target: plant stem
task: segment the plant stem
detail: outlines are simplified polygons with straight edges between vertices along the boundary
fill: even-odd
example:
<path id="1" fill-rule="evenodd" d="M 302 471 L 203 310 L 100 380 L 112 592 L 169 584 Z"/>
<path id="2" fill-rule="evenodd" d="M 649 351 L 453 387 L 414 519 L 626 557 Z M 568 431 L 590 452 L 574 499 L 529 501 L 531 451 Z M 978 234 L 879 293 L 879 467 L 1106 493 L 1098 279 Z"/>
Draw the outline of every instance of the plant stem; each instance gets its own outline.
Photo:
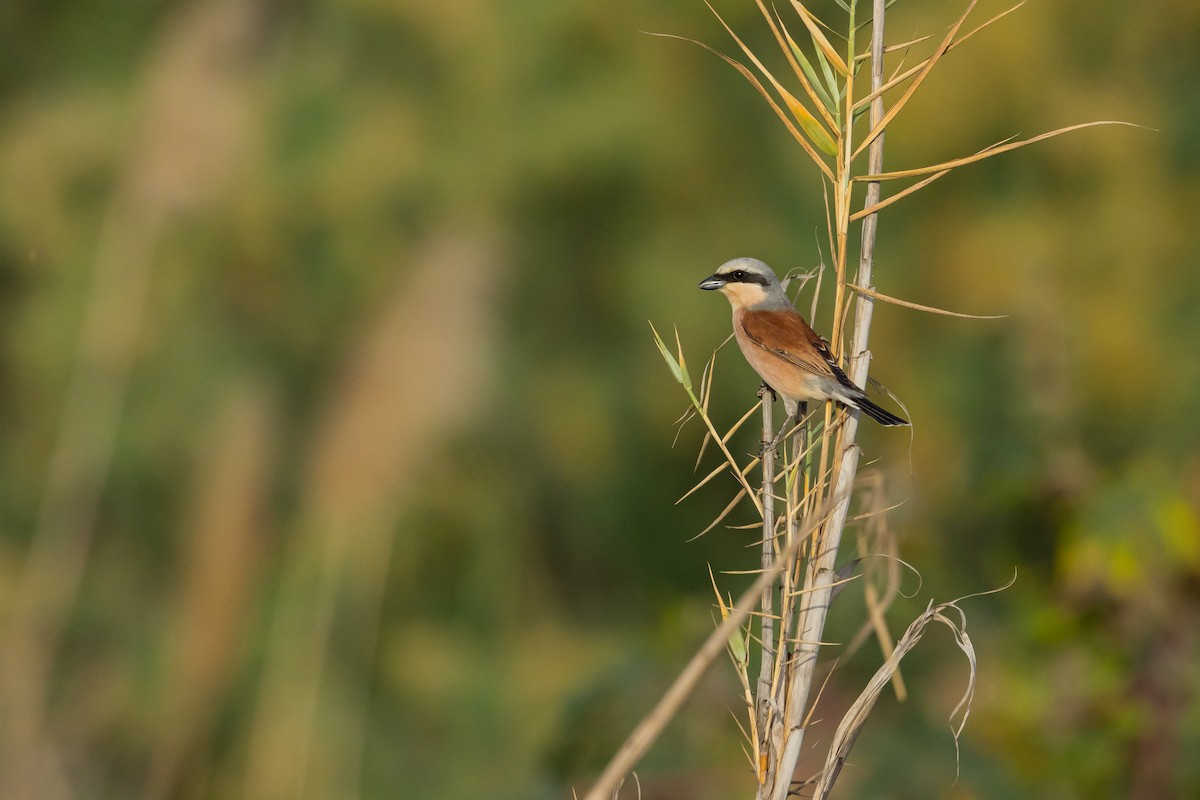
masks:
<path id="1" fill-rule="evenodd" d="M 756 767 L 760 781 L 763 777 L 769 761 L 764 761 L 764 754 L 769 752 L 771 720 L 771 687 L 775 660 L 774 583 L 764 586 L 761 599 L 761 658 L 757 689 L 758 742 L 753 743 L 759 758 Z M 759 393 L 762 399 L 762 420 L 763 428 L 762 479 L 763 535 L 761 555 L 761 566 L 765 573 L 775 561 L 775 522 L 774 505 L 775 449 L 767 446 L 775 439 L 772 419 L 774 392 L 764 385 Z"/>
<path id="2" fill-rule="evenodd" d="M 855 480 L 860 452 L 855 443 L 859 414 L 849 414 L 841 430 L 841 459 L 835 474 L 831 497 L 838 498 L 832 516 L 815 544 L 804 584 L 812 590 L 803 595 L 797 631 L 798 647 L 788 694 L 784 750 L 779 759 L 771 800 L 785 800 L 802 750 L 804 735 L 803 722 L 815 676 L 816 663 L 836 576 L 836 559 L 849 508 L 849 490 Z M 865 385 L 869 366 L 868 345 L 873 306 L 871 298 L 860 295 L 857 300 L 851 352 L 850 378 L 860 385 Z M 885 0 L 873 0 L 871 52 L 871 74 L 872 92 L 882 84 Z M 863 219 L 862 244 L 857 282 L 862 286 L 870 283 L 878 218 L 873 214 Z M 869 167 L 871 174 L 882 172 L 883 134 L 870 144 Z M 872 100 L 870 117 L 872 126 L 884 115 L 881 96 Z M 848 215 L 837 215 L 839 244 L 847 239 Z M 877 182 L 868 185 L 866 208 L 878 202 L 880 188 Z M 848 105 L 844 145 L 849 153 L 853 119 Z M 837 205 L 839 212 L 849 208 L 849 190 Z M 848 80 L 847 101 L 852 97 L 853 78 Z M 842 271 L 839 275 L 839 291 L 846 276 Z M 839 260 L 844 264 L 845 252 L 839 254 Z M 850 174 L 847 158 L 845 178 Z"/>

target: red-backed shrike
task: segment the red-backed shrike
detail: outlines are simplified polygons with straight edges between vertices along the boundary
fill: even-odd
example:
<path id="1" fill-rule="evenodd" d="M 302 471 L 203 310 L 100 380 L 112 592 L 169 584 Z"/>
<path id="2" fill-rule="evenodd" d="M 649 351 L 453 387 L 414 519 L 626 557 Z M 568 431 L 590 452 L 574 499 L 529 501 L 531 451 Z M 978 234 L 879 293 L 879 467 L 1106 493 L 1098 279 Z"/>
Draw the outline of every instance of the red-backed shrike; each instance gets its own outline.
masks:
<path id="1" fill-rule="evenodd" d="M 731 301 L 734 333 L 744 357 L 770 388 L 782 397 L 789 415 L 796 420 L 799 404 L 811 400 L 834 400 L 858 410 L 885 426 L 908 425 L 907 421 L 890 413 L 868 400 L 863 391 L 845 375 L 825 343 L 794 308 L 776 275 L 764 262 L 750 258 L 738 258 L 726 262 L 712 275 L 699 284 L 699 289 L 719 290 Z"/>

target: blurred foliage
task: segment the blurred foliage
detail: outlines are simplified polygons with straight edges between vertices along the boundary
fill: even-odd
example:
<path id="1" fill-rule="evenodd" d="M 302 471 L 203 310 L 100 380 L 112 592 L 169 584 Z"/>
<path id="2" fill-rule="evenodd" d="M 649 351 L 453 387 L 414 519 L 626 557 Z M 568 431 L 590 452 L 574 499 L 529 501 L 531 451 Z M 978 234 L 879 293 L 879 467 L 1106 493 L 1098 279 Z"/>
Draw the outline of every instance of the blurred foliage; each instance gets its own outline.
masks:
<path id="1" fill-rule="evenodd" d="M 383 0 L 56 2 L 0 4 L 0 589 L 3 617 L 0 795 L 7 797 L 564 797 L 589 780 L 712 624 L 706 562 L 734 570 L 754 564 L 753 532 L 719 530 L 690 543 L 733 493 L 732 481 L 673 506 L 692 481 L 698 427 L 672 425 L 687 403 L 660 361 L 645 321 L 678 326 L 693 360 L 724 340 L 728 314 L 693 286 L 727 257 L 753 254 L 784 270 L 818 264 L 824 221 L 820 184 L 787 134 L 733 70 L 696 48 L 638 33 L 673 32 L 728 46 L 701 2 L 396 3 Z M 903 400 L 915 423 L 914 439 L 867 431 L 863 445 L 888 473 L 902 553 L 924 577 L 918 595 L 892 610 L 897 630 L 926 603 L 1017 581 L 1011 590 L 966 604 L 982 666 L 957 784 L 947 720 L 964 680 L 956 650 L 933 636 L 906 663 L 910 702 L 883 701 L 842 778 L 846 796 L 1152 798 L 1200 794 L 1200 669 L 1200 325 L 1194 209 L 1200 206 L 1200 5 L 1164 0 L 1137 7 L 1107 1 L 1030 4 L 949 56 L 887 135 L 889 168 L 935 163 L 1007 137 L 1105 117 L 1154 129 L 1090 129 L 963 170 L 884 212 L 875 278 L 881 292 L 940 307 L 1011 316 L 995 323 L 952 320 L 881 305 L 876 314 L 873 373 Z M 746 798 L 750 784 L 729 710 L 739 706 L 731 675 L 717 669 L 640 770 L 644 798 Z M 752 402 L 757 382 L 734 353 L 721 352 L 713 414 L 731 422 Z M 892 40 L 943 29 L 958 4 L 897 2 L 888 21 Z M 869 646 L 840 670 L 823 697 L 827 723 L 878 663 Z M 719 12 L 754 46 L 766 33 L 753 4 L 720 3 Z M 851 591 L 830 635 L 849 637 L 859 622 Z"/>

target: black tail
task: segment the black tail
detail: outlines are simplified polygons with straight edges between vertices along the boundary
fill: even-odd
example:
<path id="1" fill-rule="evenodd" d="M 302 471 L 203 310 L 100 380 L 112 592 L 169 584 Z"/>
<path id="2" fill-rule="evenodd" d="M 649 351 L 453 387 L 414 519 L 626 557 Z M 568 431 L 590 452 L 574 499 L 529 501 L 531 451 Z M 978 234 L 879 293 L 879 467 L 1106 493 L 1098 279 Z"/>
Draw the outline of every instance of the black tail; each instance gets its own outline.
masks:
<path id="1" fill-rule="evenodd" d="M 895 415 L 894 415 L 873 403 L 865 397 L 860 397 L 856 399 L 856 406 L 864 413 L 882 425 L 887 426 L 902 426 L 910 424 L 905 420 Z"/>
<path id="2" fill-rule="evenodd" d="M 831 355 L 827 355 L 827 361 L 835 377 L 849 392 L 854 399 L 853 404 L 860 410 L 879 423 L 885 426 L 903 426 L 910 425 L 907 421 L 887 411 L 868 400 L 863 392 L 844 372 L 836 363 Z"/>

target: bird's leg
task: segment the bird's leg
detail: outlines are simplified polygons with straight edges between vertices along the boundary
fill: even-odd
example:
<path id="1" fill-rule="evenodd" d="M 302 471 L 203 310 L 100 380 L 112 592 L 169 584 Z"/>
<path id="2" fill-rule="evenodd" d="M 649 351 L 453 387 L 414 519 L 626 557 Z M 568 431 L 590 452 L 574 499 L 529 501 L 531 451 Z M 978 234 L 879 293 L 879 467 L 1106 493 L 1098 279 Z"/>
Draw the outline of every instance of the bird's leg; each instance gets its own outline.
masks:
<path id="1" fill-rule="evenodd" d="M 777 446 L 788 434 L 794 432 L 800 424 L 804 415 L 804 404 L 795 404 L 794 408 L 789 410 L 790 412 L 784 424 L 780 428 L 776 435 L 773 446 Z"/>
<path id="2" fill-rule="evenodd" d="M 772 441 L 763 443 L 763 452 L 774 449 L 780 444 L 789 432 L 791 432 L 801 421 L 803 414 L 802 409 L 804 405 L 789 400 L 785 398 L 785 405 L 788 415 L 784 422 L 777 431 Z"/>
<path id="3" fill-rule="evenodd" d="M 809 403 L 798 403 L 784 397 L 784 404 L 787 409 L 787 418 L 784 423 L 775 434 L 775 438 L 770 441 L 770 450 L 778 447 L 780 442 L 786 438 L 788 433 L 796 433 L 802 431 L 800 425 L 804 420 L 804 415 L 808 413 Z"/>
<path id="4" fill-rule="evenodd" d="M 807 402 L 800 402 L 797 406 L 795 417 L 797 425 L 796 432 L 796 437 L 793 443 L 794 456 L 803 456 L 808 447 L 808 429 L 802 424 L 802 420 L 807 416 Z"/>
<path id="5" fill-rule="evenodd" d="M 761 383 L 756 395 L 761 398 L 764 403 L 773 403 L 776 398 L 776 392 L 765 381 Z M 779 439 L 778 435 L 771 441 L 764 440 L 760 441 L 760 456 L 773 449 L 777 446 Z"/>
<path id="6" fill-rule="evenodd" d="M 792 418 L 789 416 L 785 422 L 778 430 L 773 438 L 770 442 L 763 442 L 763 452 L 775 449 L 784 439 L 787 431 L 792 427 Z"/>

